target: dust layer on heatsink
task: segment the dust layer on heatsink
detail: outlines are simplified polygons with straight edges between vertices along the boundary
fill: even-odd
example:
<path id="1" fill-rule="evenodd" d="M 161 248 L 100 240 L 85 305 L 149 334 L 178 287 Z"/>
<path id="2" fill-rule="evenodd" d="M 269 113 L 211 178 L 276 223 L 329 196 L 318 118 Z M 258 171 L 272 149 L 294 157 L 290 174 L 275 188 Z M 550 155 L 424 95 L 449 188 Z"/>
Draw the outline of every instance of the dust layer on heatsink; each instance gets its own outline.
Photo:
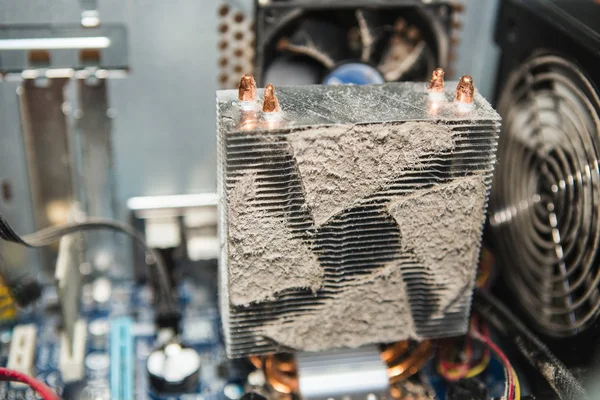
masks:
<path id="1" fill-rule="evenodd" d="M 404 122 L 325 127 L 291 132 L 268 132 L 248 135 L 242 132 L 231 132 L 221 139 L 221 157 L 225 156 L 224 192 L 227 200 L 227 222 L 228 310 L 225 323 L 228 351 L 231 356 L 266 353 L 288 348 L 313 351 L 336 347 L 355 347 L 369 343 L 448 336 L 464 333 L 494 157 L 498 126 L 497 121 L 477 124 L 467 120 L 439 124 L 428 122 Z"/>

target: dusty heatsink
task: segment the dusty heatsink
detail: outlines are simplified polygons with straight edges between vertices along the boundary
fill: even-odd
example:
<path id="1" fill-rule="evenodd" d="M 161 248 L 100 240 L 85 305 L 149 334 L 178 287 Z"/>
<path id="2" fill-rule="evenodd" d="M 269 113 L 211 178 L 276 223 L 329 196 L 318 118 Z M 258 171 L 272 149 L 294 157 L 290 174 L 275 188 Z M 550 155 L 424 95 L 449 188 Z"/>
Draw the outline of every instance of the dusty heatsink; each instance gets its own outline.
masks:
<path id="1" fill-rule="evenodd" d="M 483 224 L 494 164 L 500 117 L 477 92 L 470 109 L 454 102 L 456 82 L 446 84 L 446 91 L 434 101 L 423 83 L 391 83 L 382 85 L 281 87 L 277 92 L 282 111 L 279 120 L 268 119 L 258 111 L 243 111 L 234 90 L 217 92 L 221 252 L 220 269 L 221 309 L 228 356 L 239 357 L 290 349 L 311 351 L 409 339 L 437 338 L 465 333 Z"/>

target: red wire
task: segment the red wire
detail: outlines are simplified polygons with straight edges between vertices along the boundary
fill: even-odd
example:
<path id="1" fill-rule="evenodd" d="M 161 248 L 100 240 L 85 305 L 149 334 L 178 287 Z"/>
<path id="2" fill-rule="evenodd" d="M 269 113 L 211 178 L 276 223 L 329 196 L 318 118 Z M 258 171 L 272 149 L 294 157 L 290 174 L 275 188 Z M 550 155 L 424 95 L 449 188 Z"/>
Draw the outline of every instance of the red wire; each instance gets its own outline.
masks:
<path id="1" fill-rule="evenodd" d="M 492 350 L 501 361 L 504 366 L 505 372 L 507 376 L 508 386 L 508 400 L 515 400 L 515 384 L 511 365 L 508 359 L 496 344 L 491 340 L 489 336 L 489 332 L 486 326 L 484 324 L 483 329 L 484 333 L 481 333 L 476 327 L 477 324 L 475 318 L 472 324 L 471 334 L 474 338 L 481 341 L 488 347 Z"/>
<path id="2" fill-rule="evenodd" d="M 467 373 L 470 367 L 470 361 L 473 354 L 473 350 L 469 338 L 467 338 L 467 342 L 465 348 L 465 358 L 468 360 L 464 362 L 456 362 L 448 361 L 446 358 L 450 349 L 449 347 L 445 347 L 441 349 L 439 364 L 441 373 L 444 378 L 449 381 L 457 381 L 463 378 Z M 454 376 L 449 375 L 447 372 L 449 370 L 459 370 L 459 372 Z"/>
<path id="3" fill-rule="evenodd" d="M 52 391 L 52 389 L 45 384 L 30 376 L 20 372 L 6 368 L 0 367 L 0 381 L 19 382 L 26 384 L 29 386 L 37 393 L 41 396 L 43 400 L 60 400 L 57 394 Z"/>

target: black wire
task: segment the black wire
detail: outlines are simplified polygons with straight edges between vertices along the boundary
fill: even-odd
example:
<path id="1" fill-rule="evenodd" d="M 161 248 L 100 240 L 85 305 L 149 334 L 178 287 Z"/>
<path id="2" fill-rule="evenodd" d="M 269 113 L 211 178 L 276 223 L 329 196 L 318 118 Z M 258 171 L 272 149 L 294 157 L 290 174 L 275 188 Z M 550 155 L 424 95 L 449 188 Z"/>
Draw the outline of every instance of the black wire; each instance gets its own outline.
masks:
<path id="1" fill-rule="evenodd" d="M 147 245 L 143 236 L 129 225 L 114 220 L 101 218 L 89 218 L 82 222 L 74 223 L 69 223 L 61 226 L 53 227 L 49 227 L 28 235 L 20 236 L 13 230 L 4 217 L 0 213 L 0 239 L 20 244 L 29 247 L 34 248 L 46 246 L 57 241 L 63 236 L 77 232 L 102 229 L 116 231 L 124 233 L 130 236 L 143 247 L 146 253 L 146 257 L 145 261 L 148 266 L 154 266 L 158 275 L 157 282 L 161 293 L 157 296 L 163 301 L 161 302 L 172 311 L 176 310 L 169 284 L 169 280 L 166 266 L 161 256 L 156 250 L 152 249 Z"/>
<path id="2" fill-rule="evenodd" d="M 560 398 L 566 400 L 584 400 L 588 399 L 586 391 L 563 363 L 558 360 L 545 344 L 538 338 L 511 312 L 495 297 L 482 289 L 476 289 L 473 306 L 478 311 L 479 315 L 514 342 L 519 351 L 540 373 Z"/>

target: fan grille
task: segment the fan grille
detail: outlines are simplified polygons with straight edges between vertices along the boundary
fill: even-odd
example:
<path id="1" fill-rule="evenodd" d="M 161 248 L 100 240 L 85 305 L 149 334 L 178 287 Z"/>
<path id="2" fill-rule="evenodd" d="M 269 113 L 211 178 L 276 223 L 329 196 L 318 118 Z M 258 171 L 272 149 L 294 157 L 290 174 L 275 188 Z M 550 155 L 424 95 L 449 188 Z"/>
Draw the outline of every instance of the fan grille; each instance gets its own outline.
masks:
<path id="1" fill-rule="evenodd" d="M 575 334 L 589 325 L 597 317 L 600 306 L 600 270 L 596 259 L 599 235 L 600 178 L 598 168 L 600 149 L 600 100 L 591 83 L 573 63 L 555 55 L 543 55 L 527 61 L 510 77 L 499 101 L 498 109 L 504 119 L 498 154 L 499 161 L 493 184 L 490 221 L 495 233 L 500 256 L 504 258 L 508 280 L 522 305 L 537 326 L 546 333 L 555 336 L 566 336 Z"/>

